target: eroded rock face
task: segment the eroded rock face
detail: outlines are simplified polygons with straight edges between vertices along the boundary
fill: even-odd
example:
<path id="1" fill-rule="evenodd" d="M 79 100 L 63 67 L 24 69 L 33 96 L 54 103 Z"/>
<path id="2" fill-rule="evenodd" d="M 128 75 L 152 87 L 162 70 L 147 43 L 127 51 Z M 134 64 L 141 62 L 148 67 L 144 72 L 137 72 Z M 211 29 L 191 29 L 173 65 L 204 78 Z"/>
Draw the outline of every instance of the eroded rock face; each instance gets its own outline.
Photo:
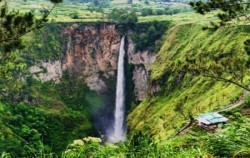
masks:
<path id="1" fill-rule="evenodd" d="M 33 75 L 34 78 L 42 81 L 43 82 L 49 81 L 52 80 L 56 82 L 54 83 L 59 83 L 60 79 L 62 76 L 62 68 L 61 61 L 57 60 L 59 61 L 47 61 L 49 62 L 44 61 L 29 68 L 29 70 Z"/>
<path id="2" fill-rule="evenodd" d="M 115 81 L 116 77 L 117 64 L 118 64 L 119 49 L 121 37 L 114 24 L 105 24 L 105 23 L 98 26 L 83 26 L 79 24 L 73 24 L 63 28 L 62 33 L 68 38 L 67 45 L 67 49 L 64 57 L 60 61 L 48 62 L 42 62 L 30 68 L 30 72 L 34 73 L 35 77 L 43 81 L 53 80 L 59 82 L 61 77 L 64 70 L 68 70 L 77 74 L 82 78 L 91 89 L 102 93 L 107 91 L 109 87 L 108 82 L 110 79 Z M 154 54 L 148 51 L 136 52 L 135 50 L 135 46 L 131 39 L 128 36 L 127 40 L 127 44 L 128 62 L 134 65 L 133 76 L 134 86 L 135 84 L 134 90 L 137 100 L 143 100 L 147 92 L 148 88 L 148 72 L 150 65 L 154 62 L 155 58 Z"/>
<path id="3" fill-rule="evenodd" d="M 148 81 L 147 77 L 148 77 L 147 71 L 144 66 L 136 66 L 133 72 L 133 80 L 135 85 L 135 89 L 134 89 L 137 100 L 143 100 L 146 95 L 148 88 L 148 83 L 147 83 Z"/>
<path id="4" fill-rule="evenodd" d="M 128 38 L 128 43 L 129 43 L 128 47 L 128 51 L 129 63 L 131 63 L 135 65 L 142 65 L 147 69 L 145 70 L 149 70 L 150 67 L 154 61 L 155 61 L 156 57 L 154 53 L 150 52 L 147 50 L 141 51 L 137 51 L 136 53 L 135 49 L 135 45 L 131 39 L 132 38 Z"/>
<path id="5" fill-rule="evenodd" d="M 76 24 L 71 26 L 67 27 L 62 32 L 68 36 L 68 43 L 65 62 L 64 60 L 63 65 L 63 69 L 67 69 L 75 72 L 80 75 L 84 77 L 87 84 L 92 90 L 100 91 L 104 91 L 107 89 L 107 85 L 105 84 L 105 80 L 111 77 L 115 77 L 115 72 L 117 68 L 117 64 L 119 51 L 120 40 L 120 36 L 116 29 L 115 25 L 107 25 L 105 24 L 101 25 L 99 29 L 92 26 L 86 26 L 83 28 Z"/>
<path id="6" fill-rule="evenodd" d="M 155 54 L 146 50 L 141 52 L 141 51 L 136 52 L 135 50 L 135 46 L 133 42 L 129 37 L 128 39 L 128 61 L 135 66 L 135 68 L 133 72 L 133 79 L 135 86 L 135 87 L 134 91 L 136 96 L 136 99 L 140 101 L 143 100 L 147 93 L 148 89 L 148 76 L 149 78 L 148 72 L 151 65 L 155 60 L 156 59 Z"/>

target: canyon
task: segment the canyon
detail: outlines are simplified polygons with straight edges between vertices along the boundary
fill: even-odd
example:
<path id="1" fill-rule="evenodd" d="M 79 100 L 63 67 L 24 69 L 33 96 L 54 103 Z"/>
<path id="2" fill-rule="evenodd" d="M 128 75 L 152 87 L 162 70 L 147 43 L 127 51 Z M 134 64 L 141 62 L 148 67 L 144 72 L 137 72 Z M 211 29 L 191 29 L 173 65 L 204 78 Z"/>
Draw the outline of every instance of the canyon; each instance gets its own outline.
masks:
<path id="1" fill-rule="evenodd" d="M 108 91 L 110 87 L 108 87 L 107 83 L 110 78 L 115 79 L 116 75 L 121 34 L 118 31 L 115 24 L 108 24 L 104 23 L 99 26 L 82 26 L 76 23 L 62 28 L 61 33 L 66 37 L 67 41 L 66 49 L 60 60 L 48 61 L 41 61 L 30 67 L 30 71 L 36 79 L 38 79 L 44 82 L 47 81 L 52 80 L 58 83 L 62 75 L 63 71 L 67 70 L 73 73 L 75 73 L 87 84 L 90 89 L 98 92 L 99 93 L 104 93 Z M 135 51 L 135 45 L 129 36 L 131 33 L 126 37 L 126 57 L 129 65 L 133 65 L 134 69 L 132 71 L 133 74 L 132 78 L 134 85 L 134 91 L 137 101 L 142 101 L 147 93 L 148 85 L 148 71 L 150 67 L 155 60 L 155 53 L 147 50 L 139 51 Z"/>
<path id="2" fill-rule="evenodd" d="M 91 98 L 87 103 L 91 105 L 89 108 L 89 113 L 93 121 L 96 136 L 104 135 L 104 139 L 108 139 L 108 135 L 112 132 L 114 122 L 116 117 L 114 116 L 115 106 L 116 87 L 119 50 L 122 37 L 124 35 L 124 47 L 125 53 L 124 60 L 125 90 L 124 88 L 125 96 L 125 109 L 124 114 L 127 115 L 132 109 L 132 104 L 137 104 L 144 99 L 148 92 L 148 88 L 151 87 L 149 82 L 149 71 L 150 67 L 154 62 L 156 58 L 156 53 L 146 49 L 140 50 L 136 50 L 136 44 L 132 41 L 133 30 L 128 30 L 126 34 L 122 33 L 119 25 L 110 23 L 103 23 L 99 24 L 93 23 L 69 23 L 71 24 L 56 25 L 57 32 L 50 32 L 49 35 L 53 36 L 52 40 L 56 40 L 61 49 L 45 52 L 48 54 L 60 54 L 56 58 L 50 59 L 45 59 L 36 60 L 29 68 L 33 78 L 42 82 L 46 82 L 51 81 L 56 84 L 60 84 L 64 78 L 66 73 L 73 74 L 74 78 L 78 78 L 77 82 L 84 84 L 88 87 L 89 92 L 85 92 L 76 87 L 75 88 L 84 93 L 84 97 L 89 97 L 88 95 L 92 95 L 92 91 L 97 94 L 89 98 Z M 42 39 L 47 39 L 48 35 L 44 32 Z M 35 46 L 31 45 L 27 50 L 30 50 Z M 55 28 L 49 25 L 48 24 L 47 28 Z M 48 48 L 51 43 L 46 43 Z M 66 95 L 71 97 L 71 92 Z M 50 47 L 55 48 L 54 44 Z M 35 103 L 40 101 L 31 101 Z M 76 91 L 72 89 L 70 92 Z M 72 79 L 66 79 L 67 81 Z M 78 97 L 83 97 L 82 95 Z"/>
<path id="3" fill-rule="evenodd" d="M 93 158 L 138 158 L 142 157 L 149 158 L 167 157 L 171 158 L 188 157 L 249 157 L 250 138 L 250 96 L 247 92 L 250 82 L 250 41 L 249 12 L 250 4 L 238 2 L 235 6 L 234 1 L 230 1 L 231 5 L 222 1 L 185 1 L 167 3 L 163 0 L 155 1 L 141 1 L 79 0 L 63 1 L 59 0 L 39 1 L 35 0 L 27 1 L 0 0 L 1 11 L 0 70 L 0 153 L 1 157 L 32 157 Z M 204 117 L 206 127 L 202 128 L 200 116 L 209 116 L 213 117 L 214 122 Z M 229 121 L 216 122 L 218 113 Z M 207 125 L 217 128 L 209 129 Z"/>

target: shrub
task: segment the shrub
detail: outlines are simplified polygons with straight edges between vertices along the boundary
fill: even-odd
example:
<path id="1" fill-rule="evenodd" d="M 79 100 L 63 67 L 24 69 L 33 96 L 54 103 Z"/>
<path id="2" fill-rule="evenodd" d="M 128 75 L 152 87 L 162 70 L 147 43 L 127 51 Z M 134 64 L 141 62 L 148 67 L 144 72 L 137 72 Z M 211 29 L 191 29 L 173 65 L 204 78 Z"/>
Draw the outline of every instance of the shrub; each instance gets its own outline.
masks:
<path id="1" fill-rule="evenodd" d="M 145 16 L 154 15 L 153 10 L 150 8 L 143 8 L 141 11 L 141 16 Z"/>
<path id="2" fill-rule="evenodd" d="M 163 22 L 155 21 L 153 22 L 143 23 L 139 23 L 136 25 L 132 35 L 131 36 L 132 39 L 135 44 L 135 47 L 136 51 L 148 50 L 152 52 L 157 51 L 158 51 L 161 45 L 159 45 L 163 43 L 162 42 L 158 42 L 156 41 L 160 39 L 167 29 L 169 25 L 169 22 Z M 158 49 L 154 49 L 156 48 L 156 44 L 157 42 L 157 47 Z"/>
<path id="3" fill-rule="evenodd" d="M 245 104 L 248 106 L 250 106 L 250 94 L 248 94 L 245 99 Z"/>

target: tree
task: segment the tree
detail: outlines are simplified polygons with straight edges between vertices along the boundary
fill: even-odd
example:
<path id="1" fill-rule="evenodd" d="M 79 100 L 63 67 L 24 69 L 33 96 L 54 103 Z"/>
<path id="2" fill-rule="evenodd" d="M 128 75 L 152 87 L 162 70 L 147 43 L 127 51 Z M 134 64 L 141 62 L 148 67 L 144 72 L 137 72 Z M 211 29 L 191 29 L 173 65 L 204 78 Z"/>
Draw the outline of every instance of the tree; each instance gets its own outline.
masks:
<path id="1" fill-rule="evenodd" d="M 164 10 L 160 9 L 158 9 L 154 12 L 158 15 L 163 15 L 164 14 Z"/>
<path id="2" fill-rule="evenodd" d="M 130 14 L 127 10 L 123 9 L 113 9 L 111 13 L 108 16 L 110 21 L 118 22 L 119 23 L 126 24 L 131 27 L 138 21 L 138 18 L 135 12 L 130 12 Z"/>
<path id="3" fill-rule="evenodd" d="M 128 0 L 127 3 L 129 4 L 133 4 L 133 0 Z"/>
<path id="4" fill-rule="evenodd" d="M 210 23 L 215 27 L 216 27 L 224 25 L 229 22 L 233 20 L 240 20 L 244 19 L 246 20 L 250 20 L 250 17 L 248 13 L 247 15 L 247 11 L 249 11 L 250 5 L 250 1 L 248 0 L 210 0 L 205 2 L 201 1 L 195 2 L 190 2 L 190 4 L 193 8 L 195 10 L 199 13 L 201 14 L 205 14 L 212 11 L 216 10 L 220 10 L 221 12 L 220 11 L 217 15 L 220 20 L 220 21 L 218 24 L 214 23 Z"/>
<path id="5" fill-rule="evenodd" d="M 100 1 L 98 0 L 94 0 L 93 2 L 95 6 L 96 6 L 100 5 Z"/>
<path id="6" fill-rule="evenodd" d="M 21 37 L 28 33 L 37 29 L 41 28 L 43 24 L 47 21 L 47 17 L 48 17 L 50 13 L 58 3 L 62 1 L 63 0 L 51 0 L 52 4 L 53 2 L 54 4 L 51 9 L 44 13 L 42 17 L 43 18 L 37 19 L 35 18 L 33 13 L 29 12 L 22 14 L 17 11 L 9 11 L 9 8 L 7 3 L 6 0 L 0 0 L 0 6 L 1 10 L 0 15 L 0 27 L 1 25 L 0 34 L 0 43 L 1 51 L 8 52 L 9 52 L 14 49 L 19 49 L 24 47 L 21 43 Z"/>
<path id="7" fill-rule="evenodd" d="M 141 15 L 144 16 L 153 15 L 153 10 L 150 8 L 143 8 L 141 11 Z"/>
<path id="8" fill-rule="evenodd" d="M 0 97 L 8 95 L 7 90 L 19 88 L 15 81 L 20 81 L 20 77 L 19 72 L 25 69 L 25 65 L 21 61 L 20 57 L 20 53 L 21 52 L 17 51 L 25 47 L 22 42 L 22 37 L 28 33 L 33 31 L 42 27 L 45 22 L 47 22 L 47 18 L 51 12 L 58 3 L 62 2 L 62 0 L 50 0 L 54 5 L 46 12 L 43 15 L 40 19 L 36 19 L 36 18 L 32 12 L 28 12 L 23 14 L 17 11 L 9 11 L 9 7 L 7 1 L 8 0 L 0 0 Z"/>
<path id="9" fill-rule="evenodd" d="M 250 91 L 249 87 L 243 83 L 244 79 L 247 75 L 250 75 L 250 57 L 245 58 L 240 56 L 238 56 L 232 53 L 229 53 L 221 54 L 218 56 L 212 55 L 214 54 L 210 52 L 208 53 L 204 53 L 201 55 L 197 57 L 184 58 L 184 60 L 170 63 L 171 67 L 176 71 L 180 73 L 188 73 L 194 76 L 201 76 L 212 79 L 216 81 L 221 81 L 236 85 L 248 91 Z"/>
<path id="10" fill-rule="evenodd" d="M 108 17 L 110 21 L 112 21 L 119 22 L 121 18 L 121 17 L 123 14 L 127 14 L 128 13 L 127 10 L 123 9 L 114 9 L 109 13 Z"/>
<path id="11" fill-rule="evenodd" d="M 190 125 L 192 122 L 193 124 L 194 118 L 193 110 L 195 106 L 192 106 L 188 108 L 186 108 L 185 103 L 187 102 L 188 98 L 188 96 L 185 97 L 181 100 L 176 103 L 174 110 L 176 112 L 183 116 L 183 117 L 185 120 L 189 119 L 190 123 L 189 121 Z"/>
<path id="12" fill-rule="evenodd" d="M 137 21 L 138 23 L 138 18 L 135 12 L 133 12 L 128 14 L 127 13 L 125 21 L 128 25 L 128 26 L 133 27 L 134 26 Z"/>

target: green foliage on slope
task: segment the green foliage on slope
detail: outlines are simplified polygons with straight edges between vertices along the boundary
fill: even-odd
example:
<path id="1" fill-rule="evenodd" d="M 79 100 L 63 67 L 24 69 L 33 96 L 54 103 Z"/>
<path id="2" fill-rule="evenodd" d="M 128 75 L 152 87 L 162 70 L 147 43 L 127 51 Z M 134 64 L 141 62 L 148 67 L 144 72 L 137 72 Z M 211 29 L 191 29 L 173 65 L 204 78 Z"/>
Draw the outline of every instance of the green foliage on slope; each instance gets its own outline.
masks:
<path id="1" fill-rule="evenodd" d="M 249 149 L 250 145 L 248 138 L 250 135 L 250 119 L 242 115 L 238 112 L 234 112 L 230 114 L 231 122 L 215 133 L 208 133 L 197 127 L 193 127 L 191 131 L 186 135 L 182 137 L 177 137 L 173 139 L 167 140 L 153 140 L 149 135 L 140 133 L 135 134 L 132 138 L 123 143 L 119 143 L 115 145 L 107 143 L 105 144 L 101 144 L 101 139 L 89 137 L 77 140 L 73 143 L 69 145 L 67 150 L 63 153 L 63 158 L 80 157 L 97 157 L 104 158 L 108 157 L 117 158 L 138 158 L 142 157 L 149 158 L 168 157 L 175 158 L 200 157 L 204 158 L 211 157 L 249 157 L 250 153 Z"/>
<path id="2" fill-rule="evenodd" d="M 45 61 L 52 60 L 57 60 L 61 58 L 64 53 L 65 55 L 66 45 L 66 38 L 62 33 L 62 24 L 52 23 L 48 23 L 42 28 L 41 29 L 31 33 L 27 36 L 23 37 L 25 38 L 25 42 L 26 48 L 22 51 L 25 55 L 26 60 L 28 63 L 33 65 L 34 63 L 39 62 L 42 60 L 47 60 Z"/>
<path id="3" fill-rule="evenodd" d="M 90 101 L 86 98 L 90 96 L 93 92 L 90 91 L 85 84 L 78 82 L 77 85 L 73 85 L 69 86 L 70 82 L 75 82 L 78 78 L 66 78 L 63 76 L 64 81 L 59 84 L 55 84 L 52 82 L 46 82 L 42 83 L 39 81 L 29 78 L 27 79 L 27 83 L 24 85 L 20 94 L 16 95 L 16 103 L 12 101 L 3 103 L 0 102 L 0 121 L 1 125 L 0 138 L 0 153 L 7 152 L 13 157 L 42 157 L 43 154 L 48 154 L 52 153 L 55 155 L 61 155 L 61 152 L 66 149 L 67 146 L 72 140 L 93 134 L 93 127 L 92 120 L 89 109 L 91 105 Z M 98 99 L 98 95 L 94 94 L 93 95 Z"/>
<path id="4" fill-rule="evenodd" d="M 116 144 L 104 143 L 100 138 L 88 137 L 76 140 L 67 147 L 66 151 L 62 155 L 63 158 L 80 157 L 100 157 L 107 158 L 105 157 L 120 158 L 135 158 L 144 157 L 149 158 L 168 157 L 175 158 L 198 157 L 204 158 L 211 157 L 250 157 L 250 143 L 248 139 L 250 135 L 250 121 L 249 114 L 250 106 L 249 101 L 250 96 L 249 93 L 240 106 L 231 110 L 223 112 L 221 113 L 230 120 L 225 125 L 213 132 L 211 131 L 207 131 L 199 127 L 194 124 L 185 135 L 167 139 L 155 139 L 144 132 L 138 132 L 128 135 L 127 141 Z"/>
<path id="5" fill-rule="evenodd" d="M 160 47 L 161 47 L 163 42 L 161 39 L 161 38 L 164 34 L 170 25 L 170 22 L 166 21 L 160 21 L 162 22 L 157 21 L 153 21 L 151 22 L 141 23 L 137 23 L 133 29 L 132 30 L 131 38 L 135 44 L 135 50 L 137 51 L 148 50 L 154 52 L 155 52 L 159 51 Z"/>
<path id="6" fill-rule="evenodd" d="M 178 25 L 174 26 L 169 30 L 164 44 L 157 56 L 156 62 L 151 66 L 151 80 L 152 86 L 150 90 L 157 89 L 157 84 L 161 90 L 155 93 L 150 91 L 147 97 L 128 117 L 129 128 L 134 131 L 143 131 L 154 136 L 157 138 L 163 138 L 172 134 L 184 124 L 184 123 L 189 121 L 189 116 L 195 116 L 202 112 L 211 111 L 221 106 L 224 106 L 236 100 L 238 96 L 242 94 L 242 89 L 226 83 L 213 81 L 213 80 L 200 77 L 195 77 L 188 75 L 171 73 L 168 67 L 168 61 L 176 61 L 188 56 L 197 56 L 198 54 L 210 52 L 216 54 L 233 52 L 243 57 L 247 54 L 244 51 L 244 41 L 250 38 L 249 30 L 249 26 L 241 26 L 226 28 L 221 28 L 216 31 L 208 30 L 204 32 L 198 24 L 188 24 L 184 25 Z"/>
<path id="7" fill-rule="evenodd" d="M 77 138 L 91 134 L 92 125 L 89 119 L 90 118 L 86 118 L 87 115 L 80 112 L 72 111 L 68 109 L 65 109 L 64 112 L 57 114 L 50 112 L 53 110 L 51 107 L 51 111 L 46 110 L 40 107 L 33 106 L 26 103 L 12 104 L 1 104 L 5 107 L 1 112 L 1 129 L 0 134 L 1 136 L 0 153 L 5 152 L 9 153 L 13 157 L 42 157 L 42 154 L 52 153 L 52 152 L 56 153 L 60 155 L 61 151 L 64 150 L 71 141 Z"/>

